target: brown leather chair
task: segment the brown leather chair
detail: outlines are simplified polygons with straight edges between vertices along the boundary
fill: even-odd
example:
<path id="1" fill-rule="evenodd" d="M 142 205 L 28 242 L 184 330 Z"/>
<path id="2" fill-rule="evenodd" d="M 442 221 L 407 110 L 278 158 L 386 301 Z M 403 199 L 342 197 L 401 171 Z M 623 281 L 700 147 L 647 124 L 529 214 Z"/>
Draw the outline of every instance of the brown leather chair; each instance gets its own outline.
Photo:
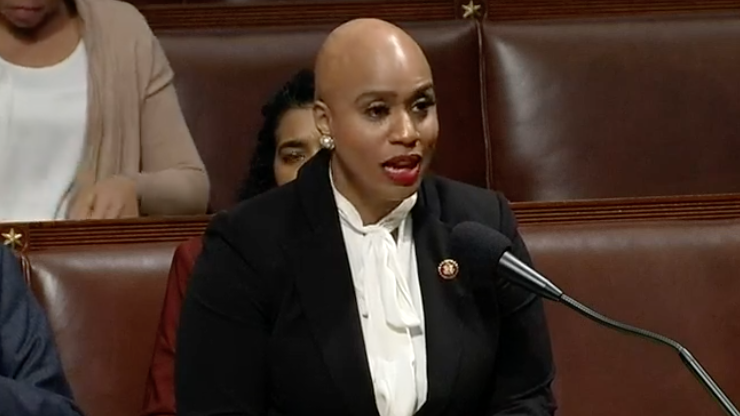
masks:
<path id="1" fill-rule="evenodd" d="M 740 342 L 740 255 L 740 220 L 727 221 L 645 222 L 572 226 L 545 226 L 523 227 L 522 234 L 539 269 L 571 296 L 613 318 L 664 334 L 680 342 L 694 354 L 736 404 L 740 406 L 740 378 L 736 375 L 740 364 L 738 349 Z M 546 305 L 557 368 L 556 390 L 562 416 L 621 416 L 625 415 L 720 416 L 724 413 L 681 362 L 677 353 L 666 347 L 602 327 L 561 305 L 550 303 Z"/>
<path id="2" fill-rule="evenodd" d="M 679 18 L 546 21 L 504 24 L 488 22 L 483 23 L 483 43 L 488 122 L 491 133 L 492 184 L 514 201 L 553 200 L 739 192 L 740 174 L 736 156 L 740 151 L 740 56 L 737 52 L 740 35 L 740 14 L 719 16 L 696 16 Z"/>
<path id="3" fill-rule="evenodd" d="M 131 416 L 139 413 L 144 395 L 144 388 L 154 343 L 155 333 L 162 305 L 167 275 L 176 243 L 153 243 L 71 247 L 29 253 L 26 259 L 30 269 L 30 285 L 47 312 L 57 342 L 64 368 L 76 399 L 84 413 L 89 416 Z"/>
<path id="4" fill-rule="evenodd" d="M 279 87 L 301 68 L 312 68 L 315 54 L 332 27 L 326 26 L 281 28 L 259 28 L 235 30 L 190 30 L 157 32 L 176 74 L 176 85 L 185 116 L 210 176 L 212 185 L 211 203 L 214 210 L 225 208 L 235 203 L 238 185 L 246 173 L 262 120 L 260 108 Z M 441 130 L 437 156 L 433 168 L 445 175 L 483 187 L 487 185 L 486 139 L 482 118 L 478 27 L 474 21 L 457 21 L 416 23 L 404 25 L 424 48 L 434 72 Z"/>
<path id="5" fill-rule="evenodd" d="M 614 318 L 674 337 L 693 352 L 731 397 L 740 401 L 740 380 L 734 374 L 740 362 L 735 348 L 740 342 L 740 322 L 737 318 L 740 302 L 736 295 L 740 290 L 740 220 L 715 221 L 591 223 L 587 225 L 534 225 L 520 229 L 538 268 L 572 296 Z M 78 401 L 88 416 L 131 416 L 140 410 L 158 320 L 162 309 L 163 291 L 176 242 L 162 243 L 94 245 L 53 248 L 26 253 L 26 264 L 31 286 L 48 313 L 66 371 Z M 684 416 L 723 414 L 682 365 L 676 353 L 664 347 L 603 328 L 558 304 L 546 305 L 558 371 L 556 389 L 563 416 L 667 415 Z"/>
<path id="6" fill-rule="evenodd" d="M 439 99 L 441 134 L 435 169 L 446 176 L 503 191 L 512 201 L 531 201 L 740 192 L 740 174 L 733 156 L 740 148 L 740 132 L 736 127 L 740 106 L 740 56 L 735 51 L 740 29 L 740 15 L 727 15 L 649 19 L 628 18 L 502 23 L 462 20 L 403 24 L 422 45 L 431 60 Z M 329 25 L 228 30 L 194 29 L 157 31 L 176 72 L 176 83 L 183 109 L 212 179 L 212 207 L 219 210 L 233 204 L 238 184 L 245 174 L 261 122 L 260 107 L 285 80 L 301 67 L 311 67 L 318 47 L 330 29 Z"/>

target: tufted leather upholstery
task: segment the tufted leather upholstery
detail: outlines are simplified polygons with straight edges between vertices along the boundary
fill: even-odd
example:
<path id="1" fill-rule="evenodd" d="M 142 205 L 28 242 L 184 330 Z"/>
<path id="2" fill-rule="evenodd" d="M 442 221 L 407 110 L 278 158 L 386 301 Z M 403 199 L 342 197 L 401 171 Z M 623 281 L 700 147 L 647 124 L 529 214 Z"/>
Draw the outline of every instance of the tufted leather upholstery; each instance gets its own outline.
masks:
<path id="1" fill-rule="evenodd" d="M 740 361 L 736 347 L 740 341 L 740 322 L 736 316 L 740 308 L 738 271 L 740 267 L 740 220 L 696 222 L 644 222 L 574 226 L 540 226 L 523 228 L 522 233 L 538 268 L 572 297 L 615 319 L 664 334 L 680 342 L 694 354 L 736 404 L 740 404 L 740 380 L 735 373 Z M 617 416 L 625 415 L 720 416 L 724 414 L 681 362 L 677 353 L 666 347 L 601 327 L 561 305 L 546 304 L 558 372 L 556 387 L 561 413 L 568 416 Z"/>
<path id="2" fill-rule="evenodd" d="M 212 182 L 212 206 L 216 211 L 234 204 L 237 187 L 246 172 L 262 120 L 260 108 L 282 84 L 301 68 L 312 68 L 315 54 L 332 26 L 244 29 L 233 31 L 170 31 L 158 33 L 176 74 L 176 84 L 185 115 Z M 416 23 L 404 25 L 424 48 L 434 72 L 441 130 L 434 169 L 453 178 L 486 187 L 486 140 L 482 122 L 480 76 L 478 65 L 478 27 L 470 21 Z"/>
<path id="3" fill-rule="evenodd" d="M 81 246 L 30 253 L 27 260 L 30 265 L 30 285 L 50 318 L 65 371 L 77 400 L 85 414 L 91 416 L 130 416 L 138 414 L 144 395 L 144 385 L 154 343 L 154 337 L 163 299 L 167 273 L 175 246 L 174 242 L 173 243 L 127 244 L 104 246 Z"/>
<path id="4" fill-rule="evenodd" d="M 593 223 L 586 225 L 542 225 L 522 227 L 522 233 L 537 267 L 570 295 L 614 318 L 674 337 L 691 350 L 735 401 L 740 401 L 740 381 L 734 373 L 740 363 L 734 347 L 740 343 L 740 323 L 737 319 L 740 263 L 740 220 L 711 221 Z M 175 243 L 67 247 L 31 253 L 26 259 L 30 266 L 32 287 L 49 314 L 72 387 L 84 411 L 90 416 L 123 416 L 136 414 L 141 407 L 156 328 L 162 309 L 162 298 Z M 556 390 L 563 416 L 600 416 L 669 414 L 673 416 L 719 415 L 723 414 L 683 367 L 677 355 L 669 349 L 603 328 L 558 304 L 546 304 L 558 372 Z M 182 254 L 188 256 L 199 249 L 191 243 Z"/>
<path id="5" fill-rule="evenodd" d="M 740 130 L 736 127 L 740 112 L 740 54 L 736 53 L 740 29 L 739 16 L 701 18 L 593 20 L 510 24 L 485 23 L 483 29 L 488 119 L 491 130 L 492 179 L 494 187 L 505 191 L 512 200 L 523 201 L 739 192 L 740 174 L 734 155 L 740 152 Z"/>
<path id="6" fill-rule="evenodd" d="M 650 19 L 625 19 L 503 23 L 462 20 L 413 23 L 403 25 L 421 44 L 429 56 L 438 93 L 441 133 L 435 168 L 441 174 L 473 184 L 502 190 L 512 201 L 531 201 L 740 192 L 740 173 L 733 156 L 740 151 L 740 130 L 736 129 L 740 108 L 740 54 L 736 53 L 740 27 L 740 15 L 729 15 Z M 228 30 L 186 30 L 157 32 L 176 72 L 176 82 L 185 115 L 212 179 L 212 207 L 217 210 L 233 205 L 238 184 L 245 173 L 261 121 L 260 106 L 297 69 L 312 66 L 313 57 L 330 26 L 306 26 Z"/>

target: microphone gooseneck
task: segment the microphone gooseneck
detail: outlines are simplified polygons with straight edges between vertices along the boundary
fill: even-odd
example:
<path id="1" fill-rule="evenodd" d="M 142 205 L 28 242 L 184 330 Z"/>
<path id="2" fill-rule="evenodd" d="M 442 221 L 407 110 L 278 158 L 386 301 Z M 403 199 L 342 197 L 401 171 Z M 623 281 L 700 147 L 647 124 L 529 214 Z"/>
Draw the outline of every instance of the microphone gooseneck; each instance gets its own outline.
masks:
<path id="1" fill-rule="evenodd" d="M 682 361 L 687 367 L 707 389 L 729 416 L 740 416 L 740 412 L 711 377 L 708 373 L 693 356 L 689 350 L 677 342 L 665 336 L 633 326 L 621 323 L 595 311 L 563 293 L 560 297 L 559 301 L 580 314 L 600 324 L 625 333 L 638 336 L 671 347 L 677 351 Z"/>
<path id="2" fill-rule="evenodd" d="M 588 307 L 567 295 L 553 283 L 509 252 L 512 246 L 511 241 L 498 231 L 475 222 L 463 222 L 454 227 L 451 237 L 451 251 L 461 259 L 461 269 L 468 267 L 471 274 L 476 276 L 480 271 L 500 269 L 502 276 L 511 282 L 543 297 L 562 304 L 591 320 L 606 327 L 625 333 L 647 339 L 672 348 L 677 351 L 684 365 L 689 369 L 729 416 L 740 416 L 740 412 L 689 350 L 668 337 L 614 320 Z"/>

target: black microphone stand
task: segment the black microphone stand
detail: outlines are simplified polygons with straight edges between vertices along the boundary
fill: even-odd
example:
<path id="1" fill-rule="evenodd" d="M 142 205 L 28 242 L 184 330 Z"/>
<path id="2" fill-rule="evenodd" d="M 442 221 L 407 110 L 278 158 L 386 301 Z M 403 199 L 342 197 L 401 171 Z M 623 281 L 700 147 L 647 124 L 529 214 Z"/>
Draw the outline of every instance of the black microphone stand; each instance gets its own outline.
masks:
<path id="1" fill-rule="evenodd" d="M 500 259 L 500 264 L 505 270 L 514 272 L 509 274 L 503 274 L 512 282 L 553 301 L 562 303 L 584 316 L 600 324 L 619 331 L 651 340 L 670 347 L 677 351 L 682 361 L 707 389 L 729 416 L 740 416 L 740 412 L 706 371 L 687 349 L 675 341 L 662 335 L 618 322 L 599 313 L 584 305 L 567 295 L 553 283 L 517 258 L 506 251 Z"/>
<path id="2" fill-rule="evenodd" d="M 675 341 L 662 335 L 618 322 L 603 315 L 591 309 L 565 294 L 563 292 L 557 300 L 584 316 L 600 324 L 625 333 L 634 335 L 651 340 L 670 347 L 677 351 L 682 361 L 708 390 L 728 415 L 733 416 L 740 416 L 740 413 L 734 405 L 701 365 L 693 356 L 690 351 Z"/>

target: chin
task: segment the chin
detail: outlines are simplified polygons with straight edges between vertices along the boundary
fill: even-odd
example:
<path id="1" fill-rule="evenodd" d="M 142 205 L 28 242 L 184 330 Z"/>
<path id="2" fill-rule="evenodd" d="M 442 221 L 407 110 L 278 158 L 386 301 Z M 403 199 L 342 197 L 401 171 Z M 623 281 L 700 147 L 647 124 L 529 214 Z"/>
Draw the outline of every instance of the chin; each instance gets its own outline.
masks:
<path id="1" fill-rule="evenodd" d="M 387 194 L 392 198 L 388 198 L 394 202 L 401 202 L 411 196 L 419 190 L 421 179 L 416 184 L 407 186 L 392 185 L 393 190 Z"/>
<path id="2" fill-rule="evenodd" d="M 8 19 L 14 31 L 18 32 L 19 34 L 28 36 L 32 35 L 37 28 L 40 24 L 43 19 L 25 20 L 18 20 Z"/>
<path id="3" fill-rule="evenodd" d="M 3 11 L 3 16 L 10 25 L 12 29 L 22 35 L 30 35 L 43 24 L 48 17 L 47 9 L 43 9 L 29 13 L 21 13 L 13 10 Z"/>
<path id="4" fill-rule="evenodd" d="M 33 23 L 21 22 L 15 23 L 17 22 L 13 22 L 13 25 L 16 31 L 27 33 L 25 32 L 33 32 L 38 24 Z"/>

